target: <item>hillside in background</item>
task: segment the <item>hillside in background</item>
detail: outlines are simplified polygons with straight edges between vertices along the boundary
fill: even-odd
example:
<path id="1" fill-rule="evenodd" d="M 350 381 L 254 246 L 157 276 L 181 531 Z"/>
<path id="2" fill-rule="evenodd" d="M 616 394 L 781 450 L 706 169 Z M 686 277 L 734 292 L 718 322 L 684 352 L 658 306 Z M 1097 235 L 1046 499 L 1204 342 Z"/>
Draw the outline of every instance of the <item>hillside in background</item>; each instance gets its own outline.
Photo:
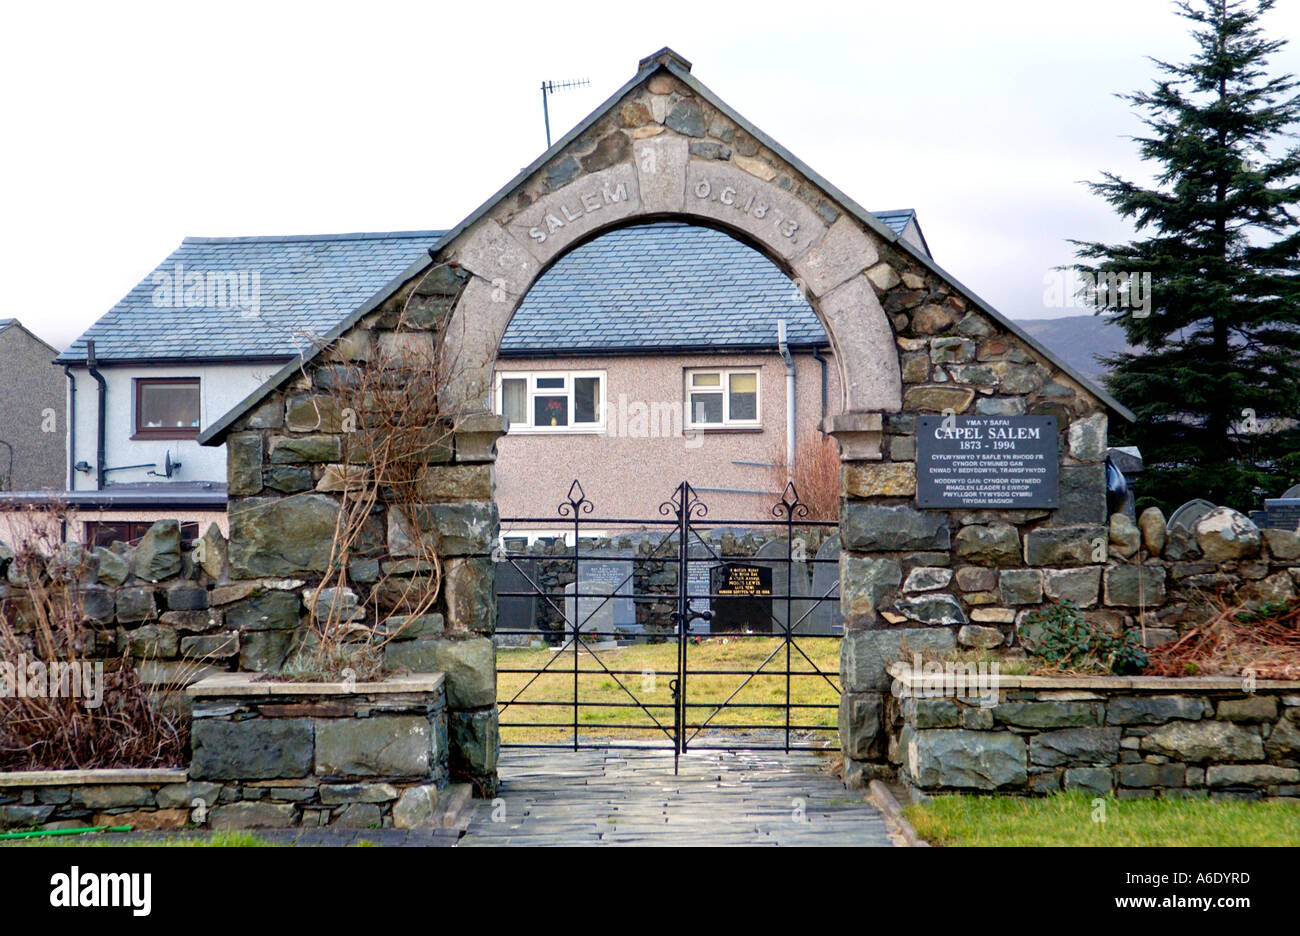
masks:
<path id="1" fill-rule="evenodd" d="M 1084 314 L 1050 319 L 1019 319 L 1016 323 L 1064 361 L 1098 384 L 1106 372 L 1106 367 L 1097 361 L 1096 356 L 1107 356 L 1130 349 L 1122 328 L 1098 316 Z"/>

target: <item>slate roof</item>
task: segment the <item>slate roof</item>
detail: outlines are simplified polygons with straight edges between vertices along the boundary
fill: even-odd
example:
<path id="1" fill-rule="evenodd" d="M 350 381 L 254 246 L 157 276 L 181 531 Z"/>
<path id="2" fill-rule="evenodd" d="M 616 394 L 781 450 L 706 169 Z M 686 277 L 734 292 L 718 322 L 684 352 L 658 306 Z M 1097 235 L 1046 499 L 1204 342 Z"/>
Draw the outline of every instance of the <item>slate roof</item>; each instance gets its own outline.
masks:
<path id="1" fill-rule="evenodd" d="M 811 307 L 787 276 L 761 253 L 720 231 L 680 222 L 640 224 L 611 231 L 565 254 L 530 288 L 504 335 L 500 351 L 502 357 L 539 355 L 560 352 L 588 353 L 671 350 L 776 348 L 778 319 L 785 318 L 791 346 L 828 345 L 827 335 Z"/>
<path id="2" fill-rule="evenodd" d="M 242 237 L 189 237 L 146 278 L 56 359 L 58 363 L 85 362 L 87 339 L 94 340 L 97 360 L 104 363 L 292 358 L 315 337 L 321 337 L 412 264 L 428 258 L 428 249 L 444 234 L 441 230 L 308 236 Z M 176 276 L 178 265 L 185 279 L 191 274 L 247 274 L 239 298 L 208 304 L 191 305 L 166 288 Z M 164 304 L 154 302 L 161 285 Z"/>

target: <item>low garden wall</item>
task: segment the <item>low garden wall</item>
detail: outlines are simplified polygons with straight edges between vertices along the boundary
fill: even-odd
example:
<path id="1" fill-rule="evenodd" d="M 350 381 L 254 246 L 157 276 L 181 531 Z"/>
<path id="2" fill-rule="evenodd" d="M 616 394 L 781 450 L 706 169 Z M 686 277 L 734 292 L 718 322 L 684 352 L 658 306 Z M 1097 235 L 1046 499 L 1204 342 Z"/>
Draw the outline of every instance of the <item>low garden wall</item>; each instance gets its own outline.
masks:
<path id="1" fill-rule="evenodd" d="M 131 826 L 138 829 L 164 829 L 179 828 L 189 823 L 194 799 L 203 792 L 190 784 L 184 768 L 22 771 L 0 773 L 0 830 L 37 827 L 48 830 L 102 826 Z"/>
<path id="2" fill-rule="evenodd" d="M 191 824 L 217 829 L 334 826 L 345 828 L 417 828 L 431 825 L 448 781 L 451 750 L 443 674 L 393 677 L 377 683 L 288 683 L 237 673 L 211 676 L 187 688 L 192 701 L 191 762 L 188 768 L 0 772 L 0 827 L 55 829 L 126 825 L 136 829 L 175 829 Z"/>
<path id="3" fill-rule="evenodd" d="M 886 710 L 889 761 L 898 767 L 898 778 L 916 794 L 993 791 L 1029 795 L 1072 789 L 1127 798 L 1162 796 L 1196 796 L 1300 799 L 1300 681 L 1260 681 L 1247 693 L 1240 679 L 1215 678 L 1073 677 L 998 676 L 989 683 L 944 679 L 898 665 Z"/>
<path id="4" fill-rule="evenodd" d="M 269 575 L 231 579 L 230 545 L 214 523 L 196 544 L 183 544 L 177 520 L 157 521 L 139 543 L 87 549 L 75 542 L 62 546 L 45 562 L 40 586 L 35 588 L 6 545 L 0 542 L 0 615 L 26 652 L 23 659 L 0 659 L 17 667 L 42 658 L 34 644 L 38 602 L 49 602 L 50 582 L 61 582 L 58 597 L 81 622 L 77 639 L 84 660 L 101 660 L 111 669 L 125 656 L 133 662 L 143 683 L 160 691 L 163 701 L 185 708 L 191 698 L 174 691 L 203 677 L 224 673 L 280 673 L 306 638 L 311 587 L 306 578 Z M 396 672 L 445 674 L 447 712 L 453 748 L 465 738 L 465 756 L 453 759 L 452 770 L 482 793 L 495 788 L 496 682 L 492 639 L 462 627 L 442 609 L 413 617 L 392 617 L 388 623 L 396 632 L 385 648 L 385 666 Z M 459 616 L 465 604 L 482 610 L 492 604 L 491 588 L 468 588 L 458 566 L 451 576 L 451 607 Z"/>
<path id="5" fill-rule="evenodd" d="M 1023 668 L 1039 646 L 1041 628 L 1034 615 L 1061 602 L 1072 602 L 1084 623 L 1113 634 L 1132 632 L 1147 650 L 1175 642 L 1231 605 L 1258 607 L 1290 601 L 1300 593 L 1300 532 L 1259 528 L 1242 513 L 1220 506 L 1204 516 L 1190 529 L 1168 525 L 1158 510 L 1145 511 L 1137 523 L 1118 513 L 1106 524 L 1060 527 L 1030 525 L 1020 528 L 982 511 L 955 512 L 951 529 L 941 524 L 946 551 L 895 550 L 864 558 L 847 554 L 841 568 L 841 607 L 847 622 L 841 649 L 842 700 L 839 723 L 848 781 L 856 785 L 873 775 L 889 774 L 891 664 L 920 653 L 927 659 L 980 656 Z M 891 534 L 883 516 L 864 529 L 880 540 Z M 894 519 L 906 514 L 938 520 L 900 506 Z M 1178 680 L 1171 692 L 1188 691 L 1193 682 Z M 846 539 L 856 537 L 850 513 Z M 1034 520 L 1032 512 L 1015 519 Z"/>

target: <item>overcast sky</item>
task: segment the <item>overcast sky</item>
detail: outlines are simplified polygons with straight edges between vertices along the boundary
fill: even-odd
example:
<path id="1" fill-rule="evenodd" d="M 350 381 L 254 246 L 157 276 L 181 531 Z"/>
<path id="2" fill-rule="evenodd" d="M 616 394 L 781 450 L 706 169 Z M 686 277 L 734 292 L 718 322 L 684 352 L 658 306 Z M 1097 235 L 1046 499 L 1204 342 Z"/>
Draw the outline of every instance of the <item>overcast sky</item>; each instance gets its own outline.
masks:
<path id="1" fill-rule="evenodd" d="M 694 63 L 693 73 L 747 118 L 869 209 L 916 208 L 936 261 L 1012 318 L 1079 313 L 1043 307 L 1044 273 L 1072 257 L 1066 238 L 1123 238 L 1125 226 L 1079 183 L 1104 169 L 1142 176 L 1130 136 L 1140 127 L 1117 93 L 1148 87 L 1155 72 L 1146 55 L 1181 60 L 1192 47 L 1168 0 L 933 0 L 720 4 L 459 2 L 261 3 L 14 3 L 0 13 L 0 125 L 3 129 L 2 317 L 17 317 L 55 346 L 63 348 L 153 269 L 187 235 L 261 235 L 445 228 L 462 219 L 545 149 L 539 85 L 543 79 L 588 78 L 592 86 L 552 97 L 552 131 L 556 140 L 635 73 L 638 59 L 668 44 Z M 1300 37 L 1300 0 L 1283 0 L 1265 22 L 1271 36 Z M 1288 46 L 1273 62 L 1273 71 L 1300 72 L 1300 46 Z"/>

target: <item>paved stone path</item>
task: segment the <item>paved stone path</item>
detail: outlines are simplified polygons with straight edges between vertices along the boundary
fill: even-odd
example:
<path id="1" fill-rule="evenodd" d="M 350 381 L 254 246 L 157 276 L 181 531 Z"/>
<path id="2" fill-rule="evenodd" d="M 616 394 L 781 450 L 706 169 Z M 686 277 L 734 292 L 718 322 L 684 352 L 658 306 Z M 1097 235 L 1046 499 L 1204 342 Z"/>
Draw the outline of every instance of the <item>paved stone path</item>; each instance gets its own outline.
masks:
<path id="1" fill-rule="evenodd" d="M 814 752 L 715 751 L 690 753 L 681 757 L 679 774 L 674 777 L 672 751 L 627 749 L 578 751 L 505 749 L 500 760 L 501 789 L 496 801 L 478 801 L 467 833 L 459 846 L 542 845 L 736 846 L 763 845 L 886 846 L 891 844 L 883 816 L 857 791 L 848 791 L 826 768 L 827 758 Z"/>

